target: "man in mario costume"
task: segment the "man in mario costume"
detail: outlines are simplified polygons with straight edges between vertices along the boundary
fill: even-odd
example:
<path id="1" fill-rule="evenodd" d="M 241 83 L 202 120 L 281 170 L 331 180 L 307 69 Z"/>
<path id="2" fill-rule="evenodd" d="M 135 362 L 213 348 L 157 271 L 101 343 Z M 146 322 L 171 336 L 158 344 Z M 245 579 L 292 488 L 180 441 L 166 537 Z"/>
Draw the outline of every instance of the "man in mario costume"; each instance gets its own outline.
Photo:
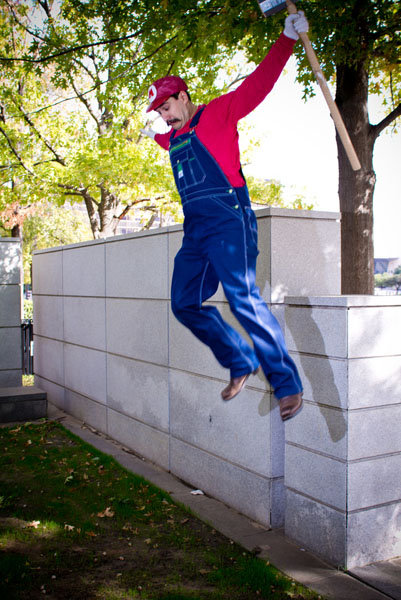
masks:
<path id="1" fill-rule="evenodd" d="M 299 33 L 308 31 L 307 20 L 301 11 L 286 18 L 284 30 L 260 65 L 241 84 L 236 90 L 216 98 L 206 105 L 196 106 L 191 101 L 185 81 L 176 76 L 168 76 L 157 80 L 149 88 L 149 105 L 146 112 L 156 110 L 171 128 L 166 134 L 158 134 L 151 130 L 141 130 L 169 152 L 176 185 L 181 198 L 184 215 L 184 234 L 182 246 L 175 258 L 171 295 L 173 313 L 180 322 L 191 330 L 196 337 L 210 347 L 219 363 L 230 371 L 230 382 L 221 394 L 223 401 L 231 400 L 242 390 L 249 376 L 256 373 L 261 367 L 279 403 L 281 417 L 284 422 L 296 415 L 302 408 L 302 384 L 296 367 L 288 352 L 280 326 L 261 297 L 255 282 L 257 254 L 257 225 L 240 163 L 237 123 L 260 104 L 273 87 L 291 54 Z M 216 307 L 202 304 L 216 292 L 220 281 L 231 310 L 253 341 L 253 349 L 222 317 Z"/>

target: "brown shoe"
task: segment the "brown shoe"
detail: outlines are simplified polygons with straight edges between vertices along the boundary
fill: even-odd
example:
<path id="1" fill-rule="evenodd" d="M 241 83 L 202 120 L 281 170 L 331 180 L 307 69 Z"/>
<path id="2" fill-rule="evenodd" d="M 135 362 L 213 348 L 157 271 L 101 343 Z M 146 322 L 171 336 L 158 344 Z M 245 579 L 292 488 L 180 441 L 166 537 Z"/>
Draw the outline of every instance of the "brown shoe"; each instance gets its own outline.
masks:
<path id="1" fill-rule="evenodd" d="M 303 404 L 302 393 L 296 394 L 284 397 L 279 400 L 280 412 L 281 417 L 283 422 L 292 418 L 302 410 Z"/>
<path id="2" fill-rule="evenodd" d="M 259 366 L 256 370 L 251 373 L 246 374 L 241 376 L 230 379 L 228 386 L 221 392 L 221 396 L 224 401 L 228 401 L 232 399 L 240 393 L 245 385 L 248 379 L 251 374 L 256 374 L 259 370 Z"/>

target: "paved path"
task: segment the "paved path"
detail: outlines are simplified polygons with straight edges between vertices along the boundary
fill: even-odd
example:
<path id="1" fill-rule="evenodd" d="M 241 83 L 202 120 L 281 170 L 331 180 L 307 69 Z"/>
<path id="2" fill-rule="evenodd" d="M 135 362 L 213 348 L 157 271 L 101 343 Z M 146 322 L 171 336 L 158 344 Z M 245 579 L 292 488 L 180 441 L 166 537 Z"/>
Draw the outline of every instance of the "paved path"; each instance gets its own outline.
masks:
<path id="1" fill-rule="evenodd" d="M 328 599 L 343 600 L 401 600 L 401 558 L 378 563 L 353 569 L 349 572 L 339 571 L 286 538 L 281 530 L 268 530 L 220 502 L 205 495 L 192 495 L 193 488 L 189 487 L 169 473 L 126 449 L 120 444 L 49 404 L 49 418 L 59 420 L 63 426 L 85 441 L 101 451 L 112 456 L 125 468 L 145 478 L 153 484 L 169 493 L 172 498 L 192 510 L 198 517 L 229 538 L 250 551 L 257 553 L 258 557 L 268 560 L 285 574 Z"/>

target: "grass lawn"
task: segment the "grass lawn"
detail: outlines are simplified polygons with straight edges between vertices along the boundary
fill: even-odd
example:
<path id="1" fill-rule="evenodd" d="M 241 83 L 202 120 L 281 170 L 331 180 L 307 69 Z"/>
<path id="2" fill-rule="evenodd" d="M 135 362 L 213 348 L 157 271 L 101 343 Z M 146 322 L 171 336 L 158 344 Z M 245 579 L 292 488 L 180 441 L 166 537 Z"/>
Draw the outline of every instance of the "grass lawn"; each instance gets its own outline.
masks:
<path id="1" fill-rule="evenodd" d="M 169 495 L 121 467 L 113 458 L 103 454 L 73 435 L 56 422 L 44 421 L 39 423 L 0 428 L 0 598 L 33 600 L 44 597 L 60 600 L 93 599 L 116 600 L 140 599 L 153 600 L 225 600 L 286 599 L 311 600 L 319 597 L 286 577 L 269 564 L 236 545 L 172 501 Z"/>

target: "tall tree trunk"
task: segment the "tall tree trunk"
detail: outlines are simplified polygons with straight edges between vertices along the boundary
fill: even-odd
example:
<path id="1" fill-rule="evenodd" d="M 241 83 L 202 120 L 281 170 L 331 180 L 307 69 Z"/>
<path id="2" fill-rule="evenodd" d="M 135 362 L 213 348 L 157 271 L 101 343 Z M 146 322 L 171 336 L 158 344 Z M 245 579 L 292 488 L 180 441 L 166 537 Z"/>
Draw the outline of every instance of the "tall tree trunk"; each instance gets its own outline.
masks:
<path id="1" fill-rule="evenodd" d="M 21 238 L 22 240 L 22 226 L 21 224 L 17 224 L 13 226 L 11 230 L 11 237 L 16 238 Z"/>
<path id="2" fill-rule="evenodd" d="M 117 216 L 117 210 L 119 209 L 120 203 L 118 198 L 106 188 L 102 185 L 99 185 L 101 193 L 101 199 L 98 210 L 100 221 L 99 237 L 108 237 L 116 235 L 119 220 Z"/>
<path id="3" fill-rule="evenodd" d="M 337 134 L 339 170 L 339 193 L 341 217 L 341 290 L 343 294 L 374 294 L 373 208 L 373 196 L 376 180 L 376 176 L 373 167 L 373 148 L 375 139 L 369 122 L 368 109 L 368 74 L 362 62 L 353 66 L 340 65 L 337 69 L 337 79 L 336 102 L 341 113 L 362 167 L 359 171 L 353 171 Z"/>

